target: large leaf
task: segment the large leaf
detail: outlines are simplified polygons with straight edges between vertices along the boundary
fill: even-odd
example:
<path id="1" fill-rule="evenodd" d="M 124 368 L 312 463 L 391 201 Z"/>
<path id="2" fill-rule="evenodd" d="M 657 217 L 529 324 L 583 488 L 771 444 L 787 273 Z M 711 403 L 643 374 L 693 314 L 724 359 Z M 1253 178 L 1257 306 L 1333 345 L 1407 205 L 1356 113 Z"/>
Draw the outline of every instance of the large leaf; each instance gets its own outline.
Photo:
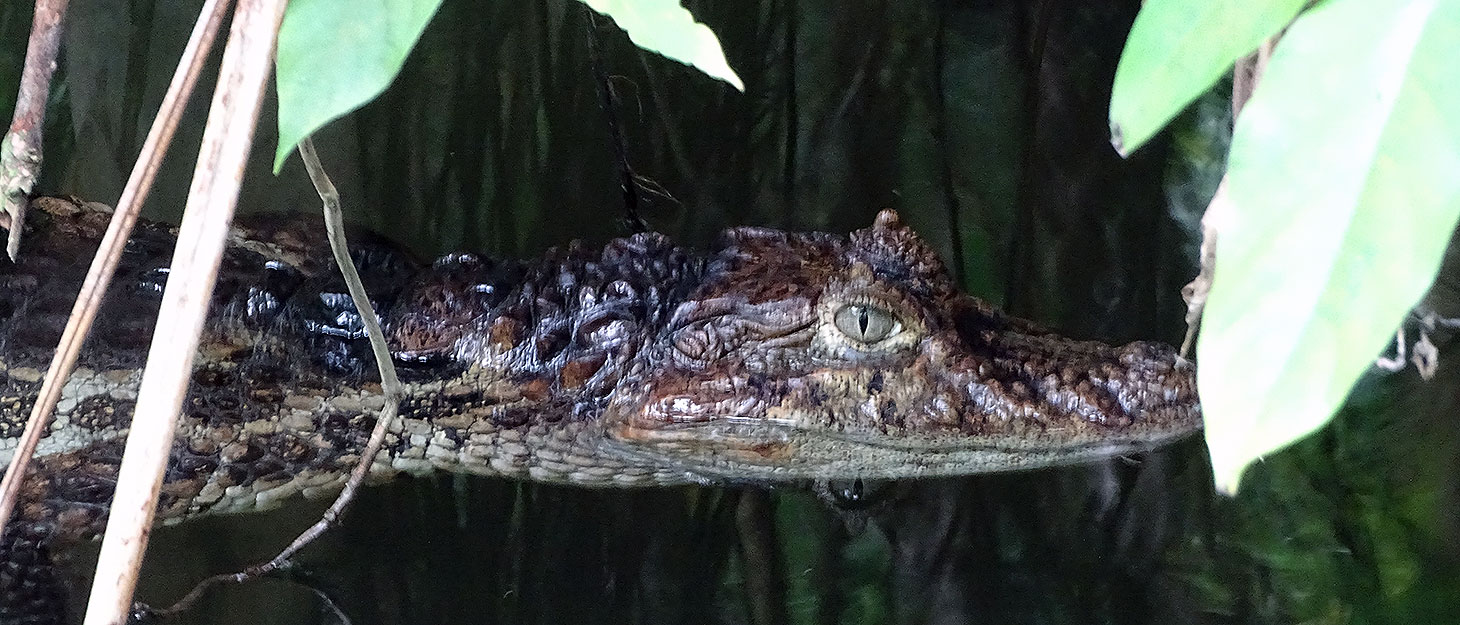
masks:
<path id="1" fill-rule="evenodd" d="M 1233 67 L 1236 60 L 1252 52 L 1266 39 L 1289 23 L 1302 7 L 1306 0 L 1148 0 L 1142 7 L 1133 25 L 1115 75 L 1110 109 L 1112 144 L 1125 156 L 1141 146 L 1193 100 Z"/>
<path id="2" fill-rule="evenodd" d="M 1199 343 L 1199 382 L 1207 424 L 1206 434 L 1218 486 L 1231 493 L 1248 463 L 1323 426 L 1389 339 L 1403 316 L 1430 286 L 1460 209 L 1460 82 L 1455 79 L 1455 51 L 1460 49 L 1460 3 L 1446 0 L 1328 0 L 1299 19 L 1283 38 L 1258 89 L 1238 120 L 1229 165 L 1229 204 L 1213 206 L 1219 232 L 1216 269 Z"/>
<path id="3" fill-rule="evenodd" d="M 392 81 L 442 0 L 293 0 L 289 4 L 279 33 L 276 64 L 279 107 L 279 138 L 274 166 L 276 173 L 300 140 L 325 124 L 361 106 L 383 91 Z"/>
<path id="4" fill-rule="evenodd" d="M 618 26 L 626 31 L 633 43 L 640 47 L 692 66 L 710 76 L 721 80 L 743 91 L 743 82 L 729 66 L 718 39 L 708 26 L 695 21 L 693 15 L 679 4 L 679 0 L 580 0 L 594 10 L 611 17 Z"/>

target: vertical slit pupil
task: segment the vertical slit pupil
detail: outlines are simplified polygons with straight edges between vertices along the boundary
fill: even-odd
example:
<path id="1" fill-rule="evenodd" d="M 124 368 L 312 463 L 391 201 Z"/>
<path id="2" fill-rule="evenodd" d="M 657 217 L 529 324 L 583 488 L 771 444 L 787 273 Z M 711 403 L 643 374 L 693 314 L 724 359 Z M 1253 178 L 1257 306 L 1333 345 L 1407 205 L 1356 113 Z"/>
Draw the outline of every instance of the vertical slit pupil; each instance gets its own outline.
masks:
<path id="1" fill-rule="evenodd" d="M 870 316 L 866 307 L 861 307 L 857 310 L 859 314 L 858 318 L 859 326 L 862 337 L 866 337 L 868 333 L 868 329 L 870 324 Z"/>

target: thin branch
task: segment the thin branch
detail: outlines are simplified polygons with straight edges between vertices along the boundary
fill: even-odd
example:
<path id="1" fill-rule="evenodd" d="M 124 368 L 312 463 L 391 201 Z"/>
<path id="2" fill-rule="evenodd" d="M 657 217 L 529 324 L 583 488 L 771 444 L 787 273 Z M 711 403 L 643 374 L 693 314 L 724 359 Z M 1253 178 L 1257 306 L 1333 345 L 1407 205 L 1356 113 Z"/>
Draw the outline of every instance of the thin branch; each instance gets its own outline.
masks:
<path id="1" fill-rule="evenodd" d="M 619 174 L 627 223 L 634 232 L 644 232 L 650 229 L 639 213 L 639 187 L 636 181 L 636 175 L 629 162 L 627 144 L 618 115 L 618 98 L 605 68 L 599 49 L 599 34 L 595 10 L 584 7 L 587 15 L 587 45 L 601 106 L 604 111 L 616 164 Z"/>
<path id="2" fill-rule="evenodd" d="M 1259 82 L 1262 74 L 1274 51 L 1280 34 L 1270 38 L 1260 45 L 1257 51 L 1238 60 L 1234 68 L 1232 101 L 1231 105 L 1233 121 L 1237 118 L 1245 104 L 1249 101 Z"/>
<path id="3" fill-rule="evenodd" d="M 1201 221 L 1203 237 L 1199 253 L 1199 274 L 1181 290 L 1187 308 L 1186 320 L 1187 328 L 1179 353 L 1182 358 L 1187 357 L 1194 344 L 1214 275 L 1215 261 L 1215 249 L 1220 231 L 1230 207 L 1227 190 L 1227 178 L 1225 173 Z M 1281 31 L 1264 42 L 1257 51 L 1238 61 L 1234 68 L 1232 102 L 1232 114 L 1234 125 L 1239 114 L 1254 92 L 1282 34 Z"/>
<path id="4" fill-rule="evenodd" d="M 1408 357 L 1407 350 L 1407 342 L 1405 334 L 1405 329 L 1402 322 L 1396 332 L 1395 342 L 1396 354 L 1393 359 L 1381 356 L 1375 359 L 1375 366 L 1386 371 L 1393 372 L 1397 372 L 1405 368 Z"/>
<path id="5" fill-rule="evenodd" d="M 376 313 L 369 299 L 357 270 L 350 258 L 338 193 L 319 160 L 311 138 L 306 137 L 298 147 L 311 179 L 321 198 L 327 233 L 332 252 L 348 286 L 349 292 L 365 326 L 381 379 L 386 401 L 362 456 L 340 495 L 318 522 L 275 558 L 270 564 L 286 559 L 334 523 L 350 502 L 354 493 L 362 483 L 383 444 L 385 435 L 395 418 L 402 389 Z"/>
<path id="6" fill-rule="evenodd" d="M 0 144 L 0 227 L 10 228 L 5 251 L 13 262 L 17 257 L 29 195 L 41 167 L 44 118 L 61 37 L 61 27 L 69 0 L 37 0 L 34 8 L 33 21 L 11 126 Z"/>
<path id="7" fill-rule="evenodd" d="M 1193 346 L 1200 324 L 1214 275 L 1215 259 L 1215 248 L 1219 230 L 1217 224 L 1225 219 L 1225 215 L 1230 212 L 1227 188 L 1227 178 L 1224 174 L 1213 197 L 1208 206 L 1201 221 L 1203 239 L 1199 251 L 1199 275 L 1182 288 L 1183 299 L 1187 306 L 1187 312 L 1185 318 L 1187 329 L 1179 352 L 1180 358 L 1187 358 Z"/>
<path id="8" fill-rule="evenodd" d="M 296 553 L 336 524 L 366 478 L 396 417 L 402 390 L 379 321 L 350 256 L 343 224 L 343 217 L 338 193 L 320 162 L 311 138 L 307 137 L 299 143 L 300 156 L 323 203 L 324 218 L 331 250 L 366 329 L 382 382 L 382 388 L 386 401 L 365 448 L 341 492 L 317 522 L 300 534 L 292 543 L 270 560 L 236 573 L 216 575 L 203 580 L 181 599 L 169 607 L 153 614 L 166 617 L 188 609 L 206 590 L 219 583 L 240 583 L 289 568 Z"/>
<path id="9" fill-rule="evenodd" d="M 134 416 L 117 478 L 117 489 L 102 544 L 84 623 L 88 625 L 119 625 L 125 623 L 156 508 L 156 503 L 175 430 L 226 241 L 263 94 L 272 65 L 273 49 L 286 0 L 241 0 L 235 12 L 216 87 L 157 322 L 134 409 Z"/>
<path id="10" fill-rule="evenodd" d="M 65 382 L 73 370 L 78 354 L 118 265 L 125 245 L 191 94 L 223 18 L 233 0 L 208 0 L 196 23 L 168 89 L 83 283 L 9 468 L 0 484 L 0 538 L 14 508 L 21 482 L 39 440 L 46 429 Z"/>

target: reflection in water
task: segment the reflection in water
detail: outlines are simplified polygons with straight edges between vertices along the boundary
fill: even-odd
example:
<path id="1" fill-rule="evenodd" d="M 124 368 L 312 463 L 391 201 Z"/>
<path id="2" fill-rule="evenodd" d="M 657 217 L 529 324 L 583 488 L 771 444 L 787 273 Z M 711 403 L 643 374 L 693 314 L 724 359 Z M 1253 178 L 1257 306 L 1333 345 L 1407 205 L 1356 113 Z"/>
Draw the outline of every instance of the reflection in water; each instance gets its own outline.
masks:
<path id="1" fill-rule="evenodd" d="M 735 490 L 692 488 L 605 491 L 547 487 L 482 478 L 404 479 L 367 491 L 342 526 L 306 553 L 291 582 L 271 581 L 217 591 L 180 622 L 207 623 L 310 622 L 327 613 L 315 592 L 329 596 L 355 623 L 854 623 L 1138 622 L 1132 615 L 1177 611 L 1185 597 L 1160 592 L 1163 555 L 1191 524 L 1191 503 L 1204 497 L 1198 444 L 1192 443 L 1136 462 L 981 478 L 904 483 L 882 489 L 888 498 L 866 510 L 845 511 L 829 507 L 809 489 Z M 215 519 L 157 532 L 140 596 L 161 606 L 205 574 L 231 570 L 269 555 L 266 545 L 281 546 L 320 509 L 312 506 L 264 514 Z"/>

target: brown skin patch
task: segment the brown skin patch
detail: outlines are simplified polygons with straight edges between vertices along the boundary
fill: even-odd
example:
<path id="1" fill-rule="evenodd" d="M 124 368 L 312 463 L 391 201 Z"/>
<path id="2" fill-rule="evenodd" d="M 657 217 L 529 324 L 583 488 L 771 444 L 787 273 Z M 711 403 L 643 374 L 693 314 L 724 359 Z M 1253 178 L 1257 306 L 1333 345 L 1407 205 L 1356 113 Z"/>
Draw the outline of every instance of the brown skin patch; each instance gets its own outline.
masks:
<path id="1" fill-rule="evenodd" d="M 531 401 L 542 401 L 549 398 L 552 384 L 552 379 L 547 377 L 536 377 L 521 382 L 519 387 L 522 398 Z"/>
<path id="2" fill-rule="evenodd" d="M 607 359 L 605 354 L 595 354 L 589 356 L 570 361 L 563 367 L 559 374 L 560 388 L 564 390 L 571 390 L 579 388 L 603 367 Z"/>
<path id="3" fill-rule="evenodd" d="M 497 350 L 506 351 L 515 347 L 525 334 L 523 325 L 514 318 L 503 316 L 494 320 L 489 329 L 490 345 Z"/>
<path id="4" fill-rule="evenodd" d="M 390 329 L 390 345 L 392 353 L 398 358 L 408 360 L 420 360 L 448 354 L 461 334 L 461 326 L 456 324 L 446 325 L 423 315 L 407 315 L 400 320 Z"/>
<path id="5" fill-rule="evenodd" d="M 743 450 L 754 454 L 762 461 L 776 461 L 788 459 L 794 456 L 794 452 L 795 446 L 788 443 L 754 443 Z"/>

